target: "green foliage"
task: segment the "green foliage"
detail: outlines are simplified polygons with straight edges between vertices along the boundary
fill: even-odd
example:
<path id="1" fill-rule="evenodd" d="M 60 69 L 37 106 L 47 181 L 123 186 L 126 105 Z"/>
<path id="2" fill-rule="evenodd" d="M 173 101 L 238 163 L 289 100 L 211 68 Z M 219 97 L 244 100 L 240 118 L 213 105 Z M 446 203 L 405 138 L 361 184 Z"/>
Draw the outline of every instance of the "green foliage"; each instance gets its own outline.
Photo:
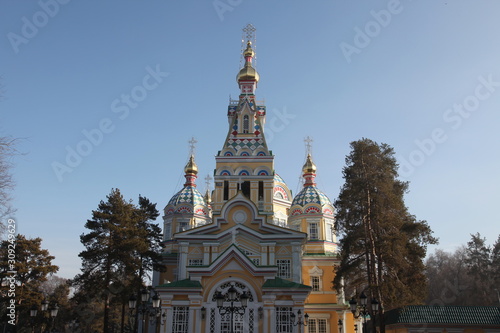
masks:
<path id="1" fill-rule="evenodd" d="M 48 250 L 41 248 L 42 238 L 37 238 L 29 239 L 19 233 L 15 239 L 15 261 L 13 269 L 10 267 L 9 256 L 9 248 L 12 249 L 12 243 L 8 241 L 2 241 L 0 248 L 0 290 L 2 309 L 1 307 L 2 321 L 7 318 L 4 314 L 6 309 L 4 307 L 10 299 L 9 292 L 9 286 L 10 278 L 14 278 L 16 286 L 15 290 L 16 310 L 18 314 L 19 326 L 28 325 L 27 320 L 29 320 L 29 310 L 34 305 L 38 306 L 44 298 L 41 288 L 41 284 L 46 281 L 48 276 L 58 271 L 58 266 L 52 265 L 52 261 L 55 257 L 50 255 Z"/>
<path id="2" fill-rule="evenodd" d="M 429 291 L 426 304 L 435 305 L 491 306 L 495 305 L 500 306 L 500 257 L 500 234 L 493 246 L 488 246 L 485 239 L 477 232 L 466 245 L 459 248 L 452 254 L 438 249 L 426 260 L 426 275 L 429 282 Z"/>
<path id="3" fill-rule="evenodd" d="M 97 210 L 92 211 L 92 217 L 85 225 L 89 232 L 81 235 L 81 241 L 85 248 L 79 255 L 82 259 L 82 273 L 75 278 L 75 284 L 78 288 L 81 297 L 79 301 L 81 306 L 85 301 L 90 303 L 101 302 L 103 309 L 103 328 L 105 332 L 111 324 L 118 325 L 120 314 L 110 315 L 119 308 L 123 313 L 123 306 L 131 295 L 140 289 L 147 274 L 154 268 L 161 270 L 161 230 L 158 225 L 152 222 L 160 215 L 155 205 L 146 198 L 139 196 L 139 206 L 125 200 L 118 189 L 113 189 L 107 197 L 107 201 L 101 201 Z"/>
<path id="4" fill-rule="evenodd" d="M 368 139 L 351 142 L 351 152 L 346 158 L 346 165 L 342 171 L 345 182 L 335 203 L 337 211 L 337 228 L 341 235 L 340 244 L 340 253 L 341 265 L 337 268 L 334 284 L 339 287 L 343 279 L 347 295 L 353 295 L 364 290 L 370 298 L 375 298 L 380 301 L 382 308 L 389 309 L 408 304 L 418 304 L 424 301 L 426 294 L 423 260 L 426 254 L 427 245 L 437 243 L 428 224 L 424 221 L 419 221 L 409 213 L 404 201 L 404 195 L 408 190 L 408 183 L 398 180 L 397 165 L 393 148 L 386 144 L 378 144 Z"/>

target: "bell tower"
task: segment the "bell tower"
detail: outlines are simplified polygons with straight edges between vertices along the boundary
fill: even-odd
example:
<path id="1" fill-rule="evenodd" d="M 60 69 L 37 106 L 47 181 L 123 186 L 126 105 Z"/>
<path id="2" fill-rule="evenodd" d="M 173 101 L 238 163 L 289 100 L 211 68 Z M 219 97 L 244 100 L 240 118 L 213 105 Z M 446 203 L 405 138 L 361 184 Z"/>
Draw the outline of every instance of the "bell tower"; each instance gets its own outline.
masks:
<path id="1" fill-rule="evenodd" d="M 274 162 L 274 157 L 269 150 L 265 139 L 264 128 L 266 113 L 266 108 L 263 102 L 256 100 L 255 93 L 260 77 L 253 64 L 255 54 L 252 44 L 255 39 L 255 28 L 250 24 L 243 29 L 246 40 L 246 47 L 243 51 L 244 64 L 237 74 L 236 78 L 240 91 L 238 100 L 230 99 L 228 107 L 228 132 L 222 148 L 216 156 L 216 168 L 214 172 L 214 181 L 215 187 L 212 198 L 212 206 L 214 217 L 218 214 L 225 203 L 240 192 L 257 206 L 260 213 L 267 215 L 273 215 Z"/>

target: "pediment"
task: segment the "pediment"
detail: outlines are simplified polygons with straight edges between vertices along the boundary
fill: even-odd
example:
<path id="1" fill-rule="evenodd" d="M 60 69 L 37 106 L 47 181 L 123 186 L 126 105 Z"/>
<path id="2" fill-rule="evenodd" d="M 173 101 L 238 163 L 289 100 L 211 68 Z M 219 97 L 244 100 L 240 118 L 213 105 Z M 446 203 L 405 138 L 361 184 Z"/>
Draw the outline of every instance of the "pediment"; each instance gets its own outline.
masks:
<path id="1" fill-rule="evenodd" d="M 188 267 L 188 272 L 191 277 L 202 276 L 211 276 L 215 275 L 219 272 L 223 272 L 224 275 L 230 274 L 231 271 L 246 274 L 250 274 L 250 276 L 261 276 L 274 277 L 277 273 L 277 266 L 258 266 L 243 253 L 237 246 L 233 244 L 216 258 L 210 265 L 204 266 L 192 266 Z"/>

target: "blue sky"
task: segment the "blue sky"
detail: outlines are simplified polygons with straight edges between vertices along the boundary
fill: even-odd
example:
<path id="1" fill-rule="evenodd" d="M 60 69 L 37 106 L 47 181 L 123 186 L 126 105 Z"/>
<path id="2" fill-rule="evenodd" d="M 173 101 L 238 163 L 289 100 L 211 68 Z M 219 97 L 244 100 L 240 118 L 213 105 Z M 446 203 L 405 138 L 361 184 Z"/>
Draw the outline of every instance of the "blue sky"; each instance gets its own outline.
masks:
<path id="1" fill-rule="evenodd" d="M 500 44 L 498 39 L 500 3 L 494 0 L 311 1 L 218 0 L 188 1 L 83 1 L 53 0 L 25 1 L 5 0 L 0 3 L 0 71 L 4 95 L 0 103 L 0 134 L 23 138 L 18 148 L 26 154 L 14 160 L 16 222 L 19 232 L 31 237 L 41 237 L 60 268 L 59 275 L 69 279 L 79 272 L 80 235 L 85 232 L 84 224 L 98 204 L 115 187 L 136 203 L 139 193 L 157 203 L 160 211 L 183 184 L 183 168 L 188 158 L 188 141 L 193 135 L 197 140 L 196 159 L 200 170 L 198 187 L 205 191 L 204 177 L 214 172 L 215 156 L 227 135 L 227 105 L 230 94 L 235 99 L 239 93 L 235 78 L 240 65 L 242 28 L 250 22 L 257 28 L 256 65 L 261 76 L 256 97 L 266 100 L 268 114 L 266 131 L 269 145 L 275 155 L 276 170 L 297 194 L 299 177 L 305 157 L 304 137 L 312 136 L 314 160 L 318 167 L 318 186 L 334 201 L 343 183 L 342 170 L 350 142 L 364 137 L 393 146 L 401 166 L 401 178 L 410 182 L 410 192 L 405 199 L 411 213 L 429 222 L 443 249 L 452 250 L 468 241 L 471 233 L 480 232 L 492 244 L 500 232 L 500 225 L 496 207 L 499 203 L 500 125 Z M 68 157 L 69 151 L 81 152 L 80 157 Z"/>

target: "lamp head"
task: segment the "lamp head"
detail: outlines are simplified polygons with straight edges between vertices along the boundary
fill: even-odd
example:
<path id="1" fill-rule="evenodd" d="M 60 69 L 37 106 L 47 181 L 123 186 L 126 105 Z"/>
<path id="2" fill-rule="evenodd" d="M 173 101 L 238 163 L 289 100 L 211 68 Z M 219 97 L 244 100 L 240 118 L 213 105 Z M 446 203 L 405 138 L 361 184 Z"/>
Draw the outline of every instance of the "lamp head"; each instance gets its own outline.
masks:
<path id="1" fill-rule="evenodd" d="M 37 312 L 38 310 L 36 305 L 33 305 L 30 310 L 30 315 L 31 317 L 35 317 L 37 316 Z"/>
<path id="2" fill-rule="evenodd" d="M 231 286 L 228 290 L 228 295 L 230 300 L 235 300 L 236 298 L 237 292 L 236 287 L 235 289 L 233 285 L 231 285 Z"/>
<path id="3" fill-rule="evenodd" d="M 158 309 L 160 306 L 161 301 L 158 295 L 155 292 L 155 294 L 152 298 L 152 305 L 154 309 Z"/>
<path id="4" fill-rule="evenodd" d="M 240 298 L 241 306 L 245 308 L 246 307 L 247 307 L 249 297 L 246 291 L 244 291 L 240 296 Z"/>
<path id="5" fill-rule="evenodd" d="M 141 292 L 141 301 L 145 303 L 148 302 L 149 298 L 150 297 L 149 292 L 148 290 L 144 288 Z"/>
<path id="6" fill-rule="evenodd" d="M 360 302 L 363 307 L 365 307 L 367 304 L 367 297 L 364 292 L 365 291 L 363 291 L 360 296 Z"/>
<path id="7" fill-rule="evenodd" d="M 131 295 L 128 302 L 129 306 L 129 309 L 132 310 L 136 308 L 137 303 L 137 299 L 135 295 Z"/>
<path id="8" fill-rule="evenodd" d="M 379 303 L 376 299 L 372 299 L 371 303 L 372 309 L 372 310 L 374 313 L 378 312 L 379 308 Z"/>
<path id="9" fill-rule="evenodd" d="M 225 299 L 224 295 L 219 291 L 218 290 L 215 297 L 216 298 L 217 306 L 217 307 L 221 308 L 223 305 L 223 303 Z"/>
<path id="10" fill-rule="evenodd" d="M 353 296 L 349 302 L 351 312 L 354 313 L 356 312 L 357 308 L 357 303 Z"/>

